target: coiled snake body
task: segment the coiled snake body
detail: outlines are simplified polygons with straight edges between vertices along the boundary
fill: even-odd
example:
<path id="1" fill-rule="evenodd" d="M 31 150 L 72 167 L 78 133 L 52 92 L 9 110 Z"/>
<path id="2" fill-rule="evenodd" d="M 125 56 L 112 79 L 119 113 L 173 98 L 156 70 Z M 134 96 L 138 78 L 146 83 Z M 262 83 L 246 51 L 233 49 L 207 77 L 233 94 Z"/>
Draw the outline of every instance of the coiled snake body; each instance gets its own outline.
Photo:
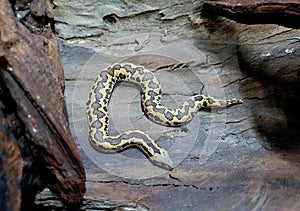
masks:
<path id="1" fill-rule="evenodd" d="M 110 66 L 101 72 L 97 78 L 91 90 L 87 104 L 87 113 L 90 126 L 89 139 L 91 144 L 97 151 L 106 152 L 115 152 L 123 150 L 129 147 L 137 147 L 155 164 L 161 167 L 171 170 L 173 167 L 173 163 L 169 156 L 167 151 L 159 146 L 149 135 L 139 130 L 133 130 L 114 136 L 108 134 L 109 117 L 108 114 L 108 104 L 115 84 L 119 81 L 128 81 L 139 84 L 142 90 L 142 107 L 144 112 L 148 118 L 160 124 L 168 126 L 179 126 L 188 122 L 192 119 L 192 115 L 201 108 L 206 108 L 227 107 L 233 105 L 242 103 L 242 100 L 235 99 L 227 101 L 217 100 L 212 97 L 201 94 L 195 95 L 189 98 L 180 106 L 176 109 L 169 109 L 161 104 L 161 90 L 159 82 L 152 72 L 142 66 L 138 66 L 130 63 L 123 63 Z"/>

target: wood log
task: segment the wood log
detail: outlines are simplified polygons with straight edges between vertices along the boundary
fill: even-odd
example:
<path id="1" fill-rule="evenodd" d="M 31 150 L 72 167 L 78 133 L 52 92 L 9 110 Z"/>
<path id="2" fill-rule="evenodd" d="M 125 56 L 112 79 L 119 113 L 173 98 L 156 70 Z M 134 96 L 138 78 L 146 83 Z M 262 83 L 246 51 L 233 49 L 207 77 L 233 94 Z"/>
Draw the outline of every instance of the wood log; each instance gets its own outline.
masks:
<path id="1" fill-rule="evenodd" d="M 1 154 L 0 165 L 0 178 L 1 184 L 0 199 L 0 210 L 17 210 L 32 207 L 36 193 L 47 187 L 54 193 L 58 195 L 65 205 L 71 207 L 78 206 L 82 203 L 85 190 L 85 172 L 80 159 L 80 155 L 71 134 L 67 118 L 66 107 L 63 93 L 64 85 L 63 71 L 57 41 L 53 33 L 53 16 L 50 1 L 15 1 L 12 6 L 7 0 L 1 0 L 0 7 L 0 114 L 1 121 L 0 132 L 0 150 Z"/>
<path id="2" fill-rule="evenodd" d="M 203 4 L 203 9 L 202 14 L 205 16 L 223 16 L 234 20 L 241 23 L 254 24 L 262 23 L 260 24 L 272 23 L 294 28 L 300 28 L 299 19 L 300 21 L 300 2 L 297 0 L 280 1 L 270 0 L 258 0 L 260 1 L 252 0 L 205 0 Z"/>

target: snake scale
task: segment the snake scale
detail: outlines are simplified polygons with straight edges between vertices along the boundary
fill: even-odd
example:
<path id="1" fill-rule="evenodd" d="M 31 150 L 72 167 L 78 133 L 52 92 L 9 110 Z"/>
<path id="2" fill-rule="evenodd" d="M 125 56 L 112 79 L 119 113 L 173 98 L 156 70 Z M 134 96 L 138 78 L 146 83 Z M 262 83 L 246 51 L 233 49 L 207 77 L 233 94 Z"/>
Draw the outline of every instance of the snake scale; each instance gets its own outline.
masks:
<path id="1" fill-rule="evenodd" d="M 179 126 L 188 122 L 192 119 L 192 115 L 201 108 L 206 108 L 227 107 L 233 105 L 242 103 L 242 100 L 234 99 L 227 101 L 218 100 L 207 95 L 199 94 L 192 96 L 185 101 L 176 109 L 169 109 L 161 104 L 161 88 L 158 80 L 153 73 L 144 67 L 129 63 L 121 63 L 112 65 L 103 70 L 96 79 L 89 96 L 87 104 L 87 114 L 90 126 L 89 139 L 92 146 L 98 151 L 111 153 L 121 151 L 129 147 L 137 147 L 156 165 L 169 170 L 173 169 L 173 163 L 169 156 L 167 151 L 159 146 L 149 135 L 139 130 L 132 130 L 113 136 L 108 133 L 109 122 L 108 105 L 113 89 L 116 83 L 122 81 L 129 81 L 137 84 L 141 87 L 142 101 L 142 107 L 144 112 L 147 117 L 157 123 L 168 126 Z"/>

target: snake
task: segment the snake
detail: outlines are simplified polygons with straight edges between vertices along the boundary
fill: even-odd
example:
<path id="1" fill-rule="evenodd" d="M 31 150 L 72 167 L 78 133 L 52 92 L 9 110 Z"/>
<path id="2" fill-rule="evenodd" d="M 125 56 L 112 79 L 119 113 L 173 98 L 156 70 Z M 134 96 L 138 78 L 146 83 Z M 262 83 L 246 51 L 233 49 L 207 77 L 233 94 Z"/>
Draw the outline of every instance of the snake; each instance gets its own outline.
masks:
<path id="1" fill-rule="evenodd" d="M 96 79 L 91 89 L 87 103 L 87 113 L 89 125 L 89 141 L 93 148 L 99 152 L 110 153 L 119 152 L 131 147 L 137 148 L 145 154 L 153 164 L 160 167 L 171 171 L 174 167 L 173 162 L 168 153 L 164 148 L 160 147 L 150 135 L 140 130 L 131 130 L 115 135 L 109 135 L 109 120 L 108 105 L 114 88 L 117 82 L 128 81 L 138 85 L 141 89 L 141 98 L 142 110 L 149 119 L 159 124 L 167 126 L 176 127 L 186 124 L 193 118 L 193 114 L 202 108 L 223 108 L 242 103 L 242 99 L 234 99 L 226 101 L 216 99 L 208 95 L 200 94 L 193 95 L 184 101 L 181 105 L 174 109 L 167 108 L 161 103 L 162 93 L 160 83 L 152 71 L 142 66 L 130 63 L 116 63 L 102 70 Z"/>

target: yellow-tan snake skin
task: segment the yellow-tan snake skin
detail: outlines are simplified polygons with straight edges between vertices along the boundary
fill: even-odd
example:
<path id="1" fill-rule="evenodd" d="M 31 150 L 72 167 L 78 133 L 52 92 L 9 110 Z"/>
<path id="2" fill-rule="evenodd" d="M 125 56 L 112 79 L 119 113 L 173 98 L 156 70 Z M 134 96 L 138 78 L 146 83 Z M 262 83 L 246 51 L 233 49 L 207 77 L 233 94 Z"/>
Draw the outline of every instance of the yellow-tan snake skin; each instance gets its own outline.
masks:
<path id="1" fill-rule="evenodd" d="M 142 108 L 147 117 L 157 123 L 168 126 L 179 126 L 188 122 L 192 119 L 192 115 L 201 108 L 206 108 L 227 107 L 233 105 L 242 103 L 242 100 L 235 99 L 227 101 L 217 100 L 212 97 L 201 94 L 195 95 L 189 98 L 181 105 L 176 109 L 169 109 L 161 104 L 161 88 L 159 82 L 152 72 L 142 66 L 135 65 L 130 63 L 120 63 L 108 67 L 101 72 L 97 78 L 91 90 L 87 104 L 87 113 L 90 127 L 89 138 L 91 144 L 97 151 L 106 152 L 117 152 L 125 149 L 129 147 L 137 147 L 155 164 L 159 166 L 170 170 L 173 169 L 173 163 L 169 156 L 167 151 L 159 146 L 149 135 L 139 130 L 132 130 L 113 136 L 108 134 L 109 121 L 108 110 L 108 104 L 115 84 L 120 81 L 129 81 L 137 84 L 141 86 L 142 94 Z"/>

